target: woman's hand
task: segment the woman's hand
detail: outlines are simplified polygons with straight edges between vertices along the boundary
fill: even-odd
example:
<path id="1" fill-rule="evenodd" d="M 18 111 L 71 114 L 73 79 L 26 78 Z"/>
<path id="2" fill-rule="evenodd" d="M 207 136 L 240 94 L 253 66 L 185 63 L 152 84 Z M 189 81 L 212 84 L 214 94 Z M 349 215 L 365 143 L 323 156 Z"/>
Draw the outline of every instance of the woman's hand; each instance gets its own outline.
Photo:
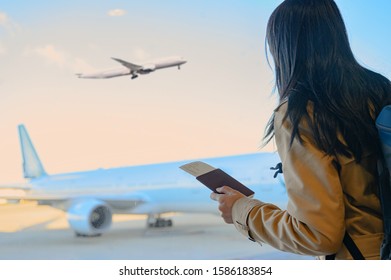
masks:
<path id="1" fill-rule="evenodd" d="M 216 201 L 220 204 L 219 205 L 218 209 L 221 211 L 221 215 L 225 222 L 231 224 L 233 223 L 232 214 L 232 209 L 235 202 L 239 199 L 246 196 L 241 193 L 227 186 L 225 186 L 215 189 L 220 193 L 211 193 L 210 198 Z"/>

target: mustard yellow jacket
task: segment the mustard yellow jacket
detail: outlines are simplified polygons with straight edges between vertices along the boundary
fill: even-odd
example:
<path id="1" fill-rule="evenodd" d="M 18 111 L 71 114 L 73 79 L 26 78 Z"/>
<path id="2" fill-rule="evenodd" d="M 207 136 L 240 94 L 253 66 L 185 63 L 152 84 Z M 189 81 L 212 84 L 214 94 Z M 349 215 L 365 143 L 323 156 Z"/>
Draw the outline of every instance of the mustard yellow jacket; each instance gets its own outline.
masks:
<path id="1" fill-rule="evenodd" d="M 288 198 L 287 210 L 282 210 L 273 204 L 249 198 L 241 198 L 234 204 L 232 212 L 234 223 L 237 229 L 245 235 L 252 238 L 259 243 L 266 243 L 280 250 L 300 254 L 322 257 L 326 255 L 336 253 L 336 259 L 348 259 L 352 258 L 343 244 L 343 237 L 346 229 L 366 259 L 379 259 L 379 252 L 382 239 L 382 220 L 379 199 L 377 195 L 376 172 L 376 158 L 371 154 L 365 154 L 359 165 L 352 159 L 341 156 L 335 157 L 327 155 L 315 146 L 313 134 L 305 121 L 300 122 L 299 127 L 303 141 L 301 145 L 296 138 L 290 148 L 291 130 L 291 124 L 288 118 L 283 121 L 287 108 L 287 101 L 278 107 L 275 112 L 275 139 L 279 155 L 283 165 L 283 172 Z M 336 161 L 341 166 L 339 171 L 336 165 Z M 312 109 L 310 104 L 307 109 L 310 113 Z M 259 193 L 260 199 L 263 194 Z"/>

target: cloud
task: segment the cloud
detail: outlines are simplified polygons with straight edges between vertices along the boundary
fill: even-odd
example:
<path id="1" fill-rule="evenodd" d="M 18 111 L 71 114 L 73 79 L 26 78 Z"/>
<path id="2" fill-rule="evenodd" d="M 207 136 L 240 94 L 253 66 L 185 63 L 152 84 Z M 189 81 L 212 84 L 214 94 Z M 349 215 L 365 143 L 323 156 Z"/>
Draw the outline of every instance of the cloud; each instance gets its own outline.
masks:
<path id="1" fill-rule="evenodd" d="M 6 49 L 1 43 L 0 41 L 0 55 L 2 55 L 6 53 Z"/>
<path id="2" fill-rule="evenodd" d="M 108 10 L 108 15 L 111 16 L 115 17 L 124 16 L 126 13 L 126 11 L 122 9 L 114 9 L 109 11 Z"/>
<path id="3" fill-rule="evenodd" d="M 142 48 L 140 47 L 135 47 L 132 51 L 133 55 L 136 59 L 142 61 L 140 60 L 145 60 L 150 58 L 152 56 L 149 53 Z"/>
<path id="4" fill-rule="evenodd" d="M 32 52 L 44 58 L 48 61 L 57 65 L 60 67 L 64 67 L 64 66 L 67 62 L 65 53 L 56 49 L 53 45 L 47 45 L 43 47 L 36 47 Z"/>
<path id="5" fill-rule="evenodd" d="M 5 26 L 9 20 L 7 14 L 4 14 L 6 13 L 0 11 L 0 24 L 1 26 Z"/>
<path id="6" fill-rule="evenodd" d="M 21 28 L 19 28 L 18 24 L 11 19 L 10 18 L 7 14 L 1 11 L 0 12 L 0 27 L 2 27 L 8 31 L 8 32 L 13 34 L 17 32 Z"/>
<path id="7" fill-rule="evenodd" d="M 65 51 L 58 48 L 51 44 L 46 45 L 33 48 L 26 48 L 25 55 L 31 56 L 31 55 L 40 57 L 44 59 L 47 63 L 53 64 L 62 69 L 67 69 L 75 72 L 92 71 L 96 70 L 92 66 L 82 59 L 77 57 L 72 56 L 71 54 Z"/>

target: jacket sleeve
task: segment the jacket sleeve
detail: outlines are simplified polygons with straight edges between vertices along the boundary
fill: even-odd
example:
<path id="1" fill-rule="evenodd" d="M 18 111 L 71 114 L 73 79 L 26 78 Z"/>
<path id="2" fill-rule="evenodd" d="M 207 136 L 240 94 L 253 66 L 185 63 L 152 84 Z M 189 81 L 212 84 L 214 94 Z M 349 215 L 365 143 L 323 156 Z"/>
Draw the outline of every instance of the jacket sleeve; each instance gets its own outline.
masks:
<path id="1" fill-rule="evenodd" d="M 288 197 L 287 209 L 283 210 L 272 204 L 249 198 L 242 198 L 235 203 L 232 212 L 235 226 L 241 232 L 258 242 L 264 242 L 278 249 L 289 252 L 317 256 L 335 253 L 340 249 L 345 231 L 343 194 L 337 170 L 333 162 L 333 157 L 327 156 L 315 146 L 308 129 L 304 126 L 300 128 L 302 144 L 296 138 L 290 148 L 291 125 L 288 120 L 283 121 L 283 112 L 277 111 L 275 115 L 275 138 L 279 154 L 283 164 L 283 171 Z M 259 194 L 260 199 L 263 194 Z"/>

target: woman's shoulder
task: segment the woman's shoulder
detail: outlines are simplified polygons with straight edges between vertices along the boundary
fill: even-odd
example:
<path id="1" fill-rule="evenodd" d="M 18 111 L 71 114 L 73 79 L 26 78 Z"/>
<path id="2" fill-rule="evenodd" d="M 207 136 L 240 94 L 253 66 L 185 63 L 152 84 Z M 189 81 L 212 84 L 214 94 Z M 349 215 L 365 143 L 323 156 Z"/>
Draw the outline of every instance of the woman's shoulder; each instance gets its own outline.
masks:
<path id="1" fill-rule="evenodd" d="M 285 99 L 280 101 L 279 105 L 274 109 L 274 122 L 275 128 L 280 126 L 285 122 L 286 124 L 290 122 L 289 119 L 288 117 L 287 119 L 288 102 L 288 98 Z"/>
<path id="2" fill-rule="evenodd" d="M 274 109 L 274 112 L 280 114 L 285 115 L 288 109 L 288 103 L 289 99 L 287 98 L 285 98 L 280 101 L 278 106 Z M 308 115 L 312 115 L 313 110 L 314 106 L 314 103 L 310 100 L 308 100 L 306 105 L 307 113 Z"/>
<path id="3" fill-rule="evenodd" d="M 285 114 L 287 110 L 288 104 L 288 98 L 285 98 L 279 102 L 279 104 L 274 110 L 275 113 L 281 113 Z"/>
<path id="4" fill-rule="evenodd" d="M 274 111 L 274 121 L 275 129 L 283 128 L 287 129 L 291 132 L 293 123 L 287 113 L 288 109 L 288 98 L 285 99 L 281 101 Z M 307 113 L 301 119 L 298 124 L 298 130 L 301 135 L 305 134 L 311 138 L 313 137 L 312 125 L 311 124 L 313 120 L 312 119 L 313 114 L 312 113 L 314 109 L 314 104 L 309 100 L 306 107 Z"/>

